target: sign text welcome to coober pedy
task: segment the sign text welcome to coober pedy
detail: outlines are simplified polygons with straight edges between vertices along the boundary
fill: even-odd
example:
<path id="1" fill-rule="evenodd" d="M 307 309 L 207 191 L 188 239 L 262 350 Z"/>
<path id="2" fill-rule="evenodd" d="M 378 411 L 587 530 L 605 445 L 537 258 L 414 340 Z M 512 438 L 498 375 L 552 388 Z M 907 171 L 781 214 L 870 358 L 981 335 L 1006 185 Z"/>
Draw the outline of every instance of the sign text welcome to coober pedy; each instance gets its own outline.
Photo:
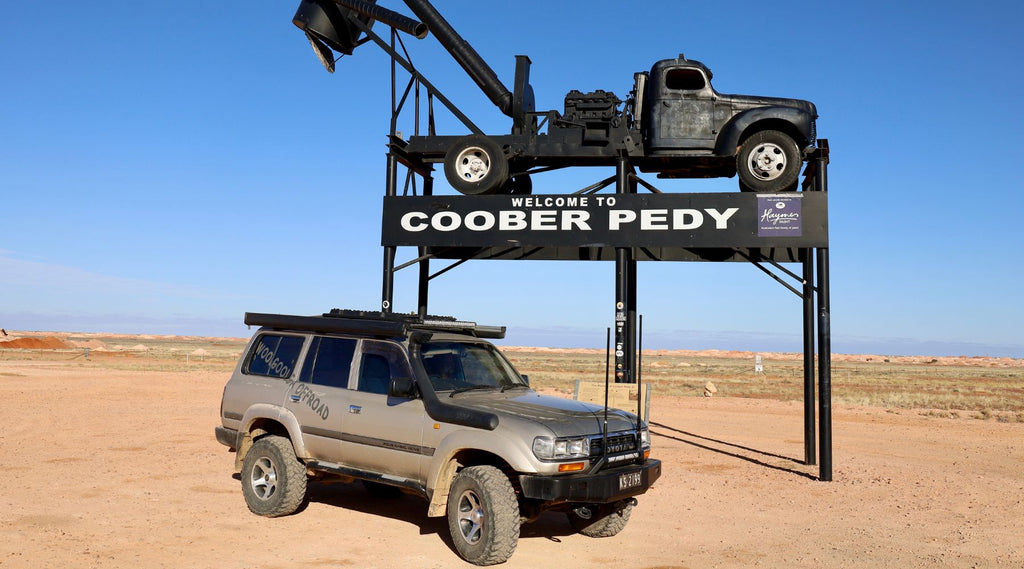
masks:
<path id="1" fill-rule="evenodd" d="M 382 246 L 444 246 L 463 247 L 519 246 L 538 247 L 827 247 L 827 195 L 822 192 L 777 194 L 725 193 L 675 194 L 433 196 L 385 197 L 383 214 Z"/>

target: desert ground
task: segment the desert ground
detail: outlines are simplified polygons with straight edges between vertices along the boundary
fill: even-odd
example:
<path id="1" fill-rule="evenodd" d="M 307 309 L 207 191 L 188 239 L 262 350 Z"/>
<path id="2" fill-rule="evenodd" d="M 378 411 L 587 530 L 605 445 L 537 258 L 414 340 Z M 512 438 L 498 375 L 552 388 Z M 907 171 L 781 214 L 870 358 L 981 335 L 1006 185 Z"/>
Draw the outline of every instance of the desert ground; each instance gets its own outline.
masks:
<path id="1" fill-rule="evenodd" d="M 574 534 L 563 515 L 551 513 L 524 527 L 518 550 L 503 567 L 768 568 L 1024 568 L 1024 361 L 1014 359 L 835 357 L 833 367 L 834 481 L 819 481 L 817 466 L 803 464 L 804 444 L 797 357 L 783 354 L 764 354 L 764 373 L 752 373 L 753 354 L 653 352 L 644 358 L 652 384 L 651 423 L 655 456 L 663 461 L 664 475 L 640 501 L 626 529 L 615 538 L 593 539 Z M 312 485 L 310 504 L 296 515 L 275 519 L 258 518 L 246 509 L 229 451 L 214 440 L 221 393 L 244 339 L 49 333 L 12 333 L 0 339 L 0 568 L 81 567 L 264 568 L 337 567 L 424 568 L 470 567 L 454 553 L 443 518 L 427 518 L 425 503 L 411 495 L 385 501 L 372 499 L 359 484 Z M 507 353 L 539 390 L 571 397 L 573 377 L 593 377 L 603 366 L 601 353 L 514 348 Z M 718 386 L 713 398 L 702 395 L 708 381 Z"/>

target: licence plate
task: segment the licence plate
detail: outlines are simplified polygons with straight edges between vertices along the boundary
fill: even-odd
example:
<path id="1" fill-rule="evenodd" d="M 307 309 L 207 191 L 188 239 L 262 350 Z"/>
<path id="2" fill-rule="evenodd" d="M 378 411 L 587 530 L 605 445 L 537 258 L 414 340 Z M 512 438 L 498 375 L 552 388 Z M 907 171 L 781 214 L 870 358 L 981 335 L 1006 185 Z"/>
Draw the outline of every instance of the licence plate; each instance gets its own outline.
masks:
<path id="1" fill-rule="evenodd" d="M 621 474 L 619 478 L 619 489 L 623 490 L 636 487 L 641 485 L 641 474 L 640 470 L 635 472 Z"/>

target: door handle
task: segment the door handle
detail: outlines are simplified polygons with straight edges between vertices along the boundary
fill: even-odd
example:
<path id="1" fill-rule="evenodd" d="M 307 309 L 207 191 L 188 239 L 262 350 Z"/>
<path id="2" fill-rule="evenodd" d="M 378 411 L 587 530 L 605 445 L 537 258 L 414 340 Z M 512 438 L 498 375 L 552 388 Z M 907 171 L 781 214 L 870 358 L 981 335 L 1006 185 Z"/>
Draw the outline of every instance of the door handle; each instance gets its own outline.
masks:
<path id="1" fill-rule="evenodd" d="M 354 414 L 360 414 L 362 409 L 361 406 L 354 405 L 350 405 L 348 411 L 349 409 L 349 413 Z"/>
<path id="2" fill-rule="evenodd" d="M 300 396 L 298 395 L 293 395 L 295 394 L 289 396 L 292 402 L 299 402 L 300 400 Z"/>

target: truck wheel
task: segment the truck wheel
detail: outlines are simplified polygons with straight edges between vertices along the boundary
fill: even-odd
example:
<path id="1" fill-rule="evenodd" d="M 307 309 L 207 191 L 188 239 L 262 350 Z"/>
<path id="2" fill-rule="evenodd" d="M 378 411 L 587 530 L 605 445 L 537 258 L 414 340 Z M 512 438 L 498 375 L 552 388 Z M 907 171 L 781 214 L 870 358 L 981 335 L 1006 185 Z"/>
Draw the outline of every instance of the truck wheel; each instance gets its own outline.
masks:
<path id="1" fill-rule="evenodd" d="M 299 510 L 306 498 L 307 482 L 305 468 L 295 455 L 289 439 L 279 436 L 267 436 L 256 441 L 244 458 L 241 476 L 243 494 L 248 507 L 253 513 L 267 517 L 277 517 L 292 514 Z"/>
<path id="2" fill-rule="evenodd" d="M 496 193 L 505 183 L 509 175 L 509 167 L 508 162 L 500 146 L 490 138 L 480 135 L 471 135 L 458 139 L 448 151 L 445 157 L 444 168 L 446 177 L 451 186 L 462 194 L 473 195 Z"/>
<path id="3" fill-rule="evenodd" d="M 797 182 L 802 162 L 797 144 L 790 136 L 779 131 L 768 130 L 754 133 L 744 141 L 737 156 L 737 169 L 741 190 L 767 193 L 794 190 Z"/>
<path id="4" fill-rule="evenodd" d="M 492 466 L 476 466 L 465 468 L 457 474 L 451 485 L 447 506 L 447 516 L 450 532 L 455 546 L 462 559 L 477 565 L 492 565 L 502 563 L 510 557 L 516 548 L 520 532 L 520 521 L 518 504 L 515 493 L 508 479 L 502 471 Z"/>
<path id="5" fill-rule="evenodd" d="M 522 174 L 513 177 L 506 186 L 507 193 L 511 195 L 528 195 L 532 194 L 532 180 L 529 174 Z"/>
<path id="6" fill-rule="evenodd" d="M 632 503 L 620 503 L 605 505 L 590 505 L 574 508 L 567 513 L 570 523 L 577 532 L 586 536 L 595 538 L 615 536 L 624 529 L 631 515 Z"/>

